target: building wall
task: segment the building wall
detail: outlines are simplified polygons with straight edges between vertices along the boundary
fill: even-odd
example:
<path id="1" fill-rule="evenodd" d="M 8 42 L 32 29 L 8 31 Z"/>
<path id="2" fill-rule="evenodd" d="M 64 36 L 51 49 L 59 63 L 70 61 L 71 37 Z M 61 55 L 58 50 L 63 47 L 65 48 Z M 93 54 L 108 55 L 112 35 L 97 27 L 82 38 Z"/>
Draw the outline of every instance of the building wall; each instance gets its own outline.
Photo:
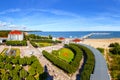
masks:
<path id="1" fill-rule="evenodd" d="M 24 36 L 23 37 L 23 32 L 21 35 L 13 34 L 9 34 L 8 36 L 8 40 L 21 40 L 19 41 L 23 40 Z"/>

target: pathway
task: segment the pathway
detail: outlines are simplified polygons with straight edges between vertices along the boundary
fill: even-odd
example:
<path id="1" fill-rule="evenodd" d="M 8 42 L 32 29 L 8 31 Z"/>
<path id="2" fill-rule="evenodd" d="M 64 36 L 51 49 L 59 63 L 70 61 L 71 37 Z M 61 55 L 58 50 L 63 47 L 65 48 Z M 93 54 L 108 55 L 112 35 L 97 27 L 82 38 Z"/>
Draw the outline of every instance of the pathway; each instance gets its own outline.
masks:
<path id="1" fill-rule="evenodd" d="M 85 46 L 90 49 L 93 53 L 95 57 L 95 66 L 93 74 L 91 74 L 90 80 L 110 80 L 110 75 L 108 74 L 108 70 L 106 62 L 103 56 L 99 51 L 92 47 L 84 44 L 80 44 L 84 46 Z"/>

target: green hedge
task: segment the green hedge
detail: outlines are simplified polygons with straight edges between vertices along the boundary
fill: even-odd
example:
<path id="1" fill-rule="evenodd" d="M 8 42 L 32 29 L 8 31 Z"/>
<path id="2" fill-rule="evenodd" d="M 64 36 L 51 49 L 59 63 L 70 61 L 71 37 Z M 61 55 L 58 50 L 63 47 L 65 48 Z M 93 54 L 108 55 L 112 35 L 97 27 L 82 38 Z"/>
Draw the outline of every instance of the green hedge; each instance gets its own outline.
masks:
<path id="1" fill-rule="evenodd" d="M 39 46 L 34 42 L 30 41 L 31 45 L 36 48 Z"/>
<path id="2" fill-rule="evenodd" d="M 92 52 L 92 51 L 85 47 L 81 45 L 78 45 L 79 48 L 82 49 L 84 54 L 85 60 L 84 66 L 82 72 L 80 73 L 80 77 L 81 79 L 79 80 L 89 80 L 90 78 L 90 76 L 94 70 L 95 60 L 94 56 Z"/>
<path id="3" fill-rule="evenodd" d="M 79 67 L 79 64 L 82 58 L 82 54 L 83 54 L 81 49 L 79 49 L 79 47 L 73 44 L 68 45 L 66 46 L 73 51 L 75 56 L 74 55 L 74 59 L 73 60 L 70 64 L 77 68 Z"/>
<path id="4" fill-rule="evenodd" d="M 27 46 L 27 42 L 25 41 L 8 41 L 7 40 L 6 45 L 11 46 L 9 45 L 14 46 Z"/>

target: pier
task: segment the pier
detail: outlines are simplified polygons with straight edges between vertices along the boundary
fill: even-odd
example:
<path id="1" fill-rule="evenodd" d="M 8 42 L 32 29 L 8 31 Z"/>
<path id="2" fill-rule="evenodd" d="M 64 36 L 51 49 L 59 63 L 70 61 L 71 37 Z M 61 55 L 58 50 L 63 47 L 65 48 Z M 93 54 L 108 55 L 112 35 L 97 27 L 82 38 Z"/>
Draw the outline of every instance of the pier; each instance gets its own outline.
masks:
<path id="1" fill-rule="evenodd" d="M 109 35 L 111 33 L 91 33 L 89 34 L 88 34 L 82 37 L 82 39 L 85 39 L 91 36 L 96 35 Z"/>
<path id="2" fill-rule="evenodd" d="M 85 39 L 95 34 L 96 33 L 91 33 L 89 34 L 88 34 L 82 37 L 82 39 Z"/>

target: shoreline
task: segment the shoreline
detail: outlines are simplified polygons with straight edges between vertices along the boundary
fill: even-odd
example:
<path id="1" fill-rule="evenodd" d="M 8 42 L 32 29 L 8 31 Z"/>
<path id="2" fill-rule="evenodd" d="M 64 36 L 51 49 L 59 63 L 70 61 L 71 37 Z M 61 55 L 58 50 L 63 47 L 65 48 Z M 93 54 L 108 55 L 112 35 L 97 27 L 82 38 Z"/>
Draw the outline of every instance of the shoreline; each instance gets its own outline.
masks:
<path id="1" fill-rule="evenodd" d="M 115 43 L 116 42 L 120 44 L 120 38 L 113 38 L 107 39 L 108 38 L 104 39 L 83 39 L 85 40 L 81 43 L 89 45 L 95 48 L 99 48 L 97 47 L 104 48 L 108 48 L 108 47 L 111 43 Z"/>

